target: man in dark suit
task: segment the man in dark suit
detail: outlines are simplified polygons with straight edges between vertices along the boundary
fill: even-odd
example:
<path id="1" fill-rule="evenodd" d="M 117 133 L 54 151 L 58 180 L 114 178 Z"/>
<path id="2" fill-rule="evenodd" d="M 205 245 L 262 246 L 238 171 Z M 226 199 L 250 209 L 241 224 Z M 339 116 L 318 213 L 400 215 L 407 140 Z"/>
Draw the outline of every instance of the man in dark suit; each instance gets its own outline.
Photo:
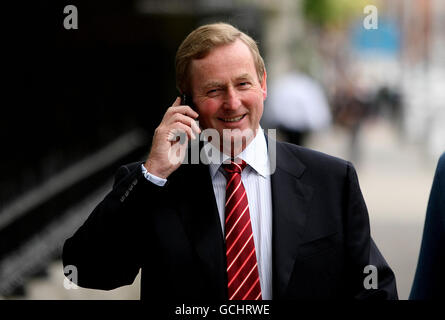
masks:
<path id="1" fill-rule="evenodd" d="M 84 224 L 64 245 L 63 258 L 64 265 L 74 265 L 78 271 L 77 283 L 81 286 L 100 289 L 111 289 L 132 283 L 141 268 L 141 298 L 152 297 L 178 300 L 303 299 L 398 299 L 394 275 L 371 238 L 367 211 L 353 166 L 345 161 L 291 144 L 277 142 L 263 133 L 259 124 L 267 94 L 266 73 L 263 61 L 254 40 L 231 25 L 219 23 L 200 27 L 191 33 L 179 47 L 176 57 L 177 84 L 179 91 L 190 99 L 187 106 L 177 99 L 167 111 L 155 133 L 147 161 L 123 166 L 117 172 L 113 189 L 96 208 Z M 194 151 L 189 147 L 187 157 L 182 153 L 188 146 L 183 141 L 193 141 L 200 132 L 206 141 L 200 149 L 200 164 L 186 164 L 174 160 L 179 151 L 179 161 L 186 158 Z M 200 129 L 194 121 L 199 116 Z M 181 132 L 185 139 L 175 139 Z"/>
<path id="2" fill-rule="evenodd" d="M 426 215 L 421 248 L 416 272 L 410 296 L 410 300 L 445 299 L 445 294 L 443 288 L 445 284 L 445 277 L 444 273 L 445 267 L 445 198 L 444 194 L 445 188 L 445 152 L 439 160 L 430 194 Z"/>

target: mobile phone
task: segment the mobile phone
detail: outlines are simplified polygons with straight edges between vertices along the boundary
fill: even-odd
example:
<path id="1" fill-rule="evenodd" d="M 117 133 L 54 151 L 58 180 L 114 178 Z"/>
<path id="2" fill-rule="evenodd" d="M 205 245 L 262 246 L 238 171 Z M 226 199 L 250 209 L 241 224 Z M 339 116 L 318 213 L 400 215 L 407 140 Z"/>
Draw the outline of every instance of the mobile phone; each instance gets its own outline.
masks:
<path id="1" fill-rule="evenodd" d="M 182 94 L 181 97 L 181 104 L 183 105 L 187 105 L 191 107 L 194 111 L 197 111 L 192 99 L 189 95 L 186 94 Z"/>
<path id="2" fill-rule="evenodd" d="M 194 111 L 198 113 L 198 118 L 194 120 L 199 127 L 199 119 L 198 121 L 199 116 L 199 112 L 198 112 L 196 107 L 193 102 L 192 98 L 188 95 L 186 94 L 182 94 L 181 97 L 181 105 L 187 105 L 191 107 Z M 201 127 L 200 129 L 202 130 Z"/>

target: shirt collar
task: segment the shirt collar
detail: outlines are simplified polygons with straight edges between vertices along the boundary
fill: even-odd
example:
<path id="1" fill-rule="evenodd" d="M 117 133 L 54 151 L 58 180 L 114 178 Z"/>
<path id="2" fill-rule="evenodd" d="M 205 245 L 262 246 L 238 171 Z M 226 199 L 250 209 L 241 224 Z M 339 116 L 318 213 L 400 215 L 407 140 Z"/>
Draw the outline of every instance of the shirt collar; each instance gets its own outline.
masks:
<path id="1" fill-rule="evenodd" d="M 259 174 L 264 177 L 268 176 L 269 168 L 269 159 L 267 149 L 267 145 L 263 129 L 260 126 L 253 140 L 247 146 L 237 157 L 243 160 L 254 170 Z M 205 152 L 204 154 L 208 160 L 207 156 L 211 151 L 212 157 L 211 161 L 208 161 L 212 180 L 215 175 L 223 162 L 231 158 L 226 154 L 222 153 L 217 149 L 210 143 L 205 143 L 203 147 Z"/>

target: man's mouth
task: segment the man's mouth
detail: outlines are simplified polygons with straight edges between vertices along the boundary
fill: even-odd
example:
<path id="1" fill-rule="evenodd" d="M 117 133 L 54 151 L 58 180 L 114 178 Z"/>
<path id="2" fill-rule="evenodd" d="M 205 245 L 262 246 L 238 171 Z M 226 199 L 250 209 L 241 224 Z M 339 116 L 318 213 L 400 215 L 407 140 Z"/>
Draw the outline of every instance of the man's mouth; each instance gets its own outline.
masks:
<path id="1" fill-rule="evenodd" d="M 236 122 L 242 120 L 245 116 L 246 114 L 243 115 L 235 117 L 225 118 L 218 118 L 218 119 L 223 121 L 226 122 Z"/>

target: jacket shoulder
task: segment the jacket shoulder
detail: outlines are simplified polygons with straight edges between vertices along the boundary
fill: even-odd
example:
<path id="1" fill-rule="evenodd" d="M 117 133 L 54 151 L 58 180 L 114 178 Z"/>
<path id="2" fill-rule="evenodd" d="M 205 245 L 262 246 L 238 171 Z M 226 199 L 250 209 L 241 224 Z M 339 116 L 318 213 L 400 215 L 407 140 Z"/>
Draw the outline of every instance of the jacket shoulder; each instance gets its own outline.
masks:
<path id="1" fill-rule="evenodd" d="M 296 145 L 284 142 L 281 142 L 282 147 L 286 150 L 294 155 L 306 168 L 306 169 L 311 171 L 315 170 L 321 173 L 327 173 L 331 174 L 334 172 L 340 172 L 344 173 L 348 168 L 353 168 L 353 164 L 348 161 L 319 151 Z"/>
<path id="2" fill-rule="evenodd" d="M 438 174 L 445 175 L 445 152 L 444 152 L 439 159 L 437 167 L 437 170 Z"/>

